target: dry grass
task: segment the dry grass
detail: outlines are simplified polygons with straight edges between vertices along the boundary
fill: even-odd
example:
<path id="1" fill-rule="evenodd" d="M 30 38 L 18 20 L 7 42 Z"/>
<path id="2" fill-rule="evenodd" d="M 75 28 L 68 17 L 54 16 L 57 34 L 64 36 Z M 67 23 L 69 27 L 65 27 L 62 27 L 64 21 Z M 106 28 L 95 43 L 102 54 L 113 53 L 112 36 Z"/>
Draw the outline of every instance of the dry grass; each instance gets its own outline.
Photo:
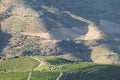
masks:
<path id="1" fill-rule="evenodd" d="M 93 62 L 98 63 L 105 64 L 118 63 L 119 61 L 119 59 L 116 53 L 114 53 L 111 51 L 106 47 L 102 45 L 100 46 L 98 46 L 92 47 L 92 52 L 91 57 L 93 61 Z M 109 56 L 111 56 L 112 55 L 111 59 Z"/>
<path id="2" fill-rule="evenodd" d="M 84 36 L 84 40 L 91 40 L 100 39 L 102 35 L 100 31 L 101 30 L 96 29 L 98 28 L 92 25 L 89 25 L 88 28 L 88 33 Z"/>
<path id="3" fill-rule="evenodd" d="M 97 27 L 96 25 L 95 27 L 95 23 L 89 20 L 84 18 L 70 13 L 69 15 L 73 18 L 84 22 L 88 24 L 88 34 L 87 32 L 85 36 L 83 36 L 83 40 L 91 40 L 100 39 L 100 38 L 102 35 L 100 31 Z"/>
<path id="4" fill-rule="evenodd" d="M 35 36 L 40 37 L 45 39 L 49 39 L 48 40 L 52 38 L 50 37 L 49 33 L 31 33 L 21 32 L 21 34 L 29 36 L 37 37 Z"/>

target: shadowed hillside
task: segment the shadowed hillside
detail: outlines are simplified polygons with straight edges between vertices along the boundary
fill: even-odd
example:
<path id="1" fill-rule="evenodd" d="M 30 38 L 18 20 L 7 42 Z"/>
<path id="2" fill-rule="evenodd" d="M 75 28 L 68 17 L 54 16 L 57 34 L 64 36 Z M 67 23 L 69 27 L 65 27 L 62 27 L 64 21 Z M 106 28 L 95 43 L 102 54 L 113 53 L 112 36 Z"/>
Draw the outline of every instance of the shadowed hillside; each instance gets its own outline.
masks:
<path id="1" fill-rule="evenodd" d="M 9 41 L 9 40 L 11 37 L 11 35 L 2 31 L 1 28 L 1 23 L 0 25 L 0 51 L 1 53 L 3 49 L 8 45 Z"/>
<path id="2" fill-rule="evenodd" d="M 80 58 L 82 60 L 80 61 L 85 61 L 85 62 L 87 61 L 91 61 L 90 54 L 91 56 L 91 51 L 90 47 L 85 45 L 82 43 L 76 43 L 73 41 L 63 41 L 65 40 L 61 41 L 58 43 L 58 45 L 60 48 L 62 52 L 63 53 L 67 53 L 71 54 L 77 58 Z"/>
<path id="3" fill-rule="evenodd" d="M 120 59 L 119 58 L 119 49 L 120 31 L 119 33 L 120 25 L 120 16 L 119 11 L 120 13 L 119 5 L 120 1 L 116 0 L 115 1 L 111 0 L 79 0 L 81 1 L 75 0 L 67 0 L 69 1 L 61 0 L 52 0 L 54 1 L 48 0 L 1 0 L 0 3 L 0 8 L 1 6 L 0 12 L 1 28 L 3 32 L 10 33 L 12 36 L 7 46 L 0 50 L 4 53 L 9 54 L 9 56 L 13 56 L 18 55 L 16 56 L 45 55 L 57 55 L 64 56 L 67 54 L 69 57 L 72 56 L 82 61 L 92 61 L 96 63 L 119 63 Z M 8 43 L 8 39 L 6 37 L 7 41 L 3 40 Z M 69 41 L 73 41 L 72 43 Z"/>

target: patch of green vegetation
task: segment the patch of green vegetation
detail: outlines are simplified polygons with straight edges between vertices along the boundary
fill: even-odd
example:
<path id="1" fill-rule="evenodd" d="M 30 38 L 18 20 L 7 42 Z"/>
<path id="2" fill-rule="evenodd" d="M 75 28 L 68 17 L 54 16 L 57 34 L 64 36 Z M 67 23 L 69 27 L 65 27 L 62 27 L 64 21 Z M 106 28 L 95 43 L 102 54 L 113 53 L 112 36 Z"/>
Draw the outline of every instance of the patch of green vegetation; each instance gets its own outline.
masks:
<path id="1" fill-rule="evenodd" d="M 68 60 L 66 59 L 53 56 L 42 56 L 41 58 L 47 62 L 48 64 L 53 65 L 58 65 L 68 63 L 73 63 L 75 61 Z"/>
<path id="2" fill-rule="evenodd" d="M 60 73 L 61 72 L 63 73 L 60 79 L 61 80 L 89 80 L 101 80 L 99 79 L 106 80 L 119 80 L 120 70 L 119 72 L 120 66 L 118 65 L 109 65 L 97 64 L 90 62 L 77 62 L 71 63 L 67 62 L 60 64 L 62 63 L 58 64 L 61 59 L 59 60 L 59 57 L 53 56 L 43 56 L 41 57 L 34 57 L 37 59 L 33 59 L 29 57 L 24 57 L 11 59 L 3 61 L 0 61 L 0 70 L 1 68 L 0 75 L 0 80 L 26 80 L 26 79 L 28 75 L 28 71 L 33 70 L 30 80 L 56 80 Z M 36 68 L 35 68 L 39 63 L 36 61 L 45 61 L 46 64 L 40 66 Z M 50 63 L 48 63 L 49 61 L 50 59 Z M 56 60 L 57 58 L 58 60 Z M 54 61 L 51 61 L 52 60 Z M 18 72 L 15 72 L 16 71 Z"/>
<path id="3" fill-rule="evenodd" d="M 63 72 L 67 72 L 76 70 L 80 69 L 91 66 L 97 65 L 99 65 L 91 62 L 81 62 L 79 63 L 75 63 L 62 65 L 62 70 Z"/>
<path id="4" fill-rule="evenodd" d="M 27 74 L 27 72 L 0 72 L 0 80 L 26 80 Z"/>
<path id="5" fill-rule="evenodd" d="M 0 64 L 0 69 L 6 71 L 28 71 L 33 70 L 36 66 L 40 65 L 38 64 L 40 63 L 35 60 L 31 58 L 27 57 L 23 57 L 19 58 L 16 58 L 8 60 L 1 61 Z"/>
<path id="6" fill-rule="evenodd" d="M 120 76 L 119 77 L 120 74 L 120 70 L 119 72 L 120 66 L 108 65 L 104 66 L 106 65 L 103 65 L 99 66 L 101 65 L 97 66 L 96 65 L 91 67 L 82 68 L 77 71 L 76 71 L 69 73 L 64 73 L 60 80 L 119 80 Z"/>
<path id="7" fill-rule="evenodd" d="M 30 80 L 57 80 L 55 79 L 59 76 L 59 72 L 42 72 L 36 71 L 32 73 L 31 78 Z"/>
<path id="8" fill-rule="evenodd" d="M 58 65 L 48 65 L 48 64 L 40 66 L 35 69 L 35 71 L 45 71 L 58 72 L 62 71 L 63 72 L 69 72 L 77 70 L 83 68 L 91 66 L 98 65 L 98 64 L 86 62 L 85 63 L 83 62 L 75 62 L 73 63 L 69 63 Z"/>
<path id="9" fill-rule="evenodd" d="M 47 69 L 49 65 L 46 64 L 46 65 L 39 66 L 34 69 L 34 71 L 46 71 L 46 69 Z"/>
<path id="10" fill-rule="evenodd" d="M 74 61 L 73 61 L 62 58 L 55 56 L 40 56 L 42 57 L 38 57 L 41 62 L 42 60 L 44 64 L 35 68 L 34 70 L 37 71 L 50 71 L 55 72 L 53 71 L 58 71 L 62 70 L 62 67 L 59 65 L 70 64 L 76 62 Z"/>

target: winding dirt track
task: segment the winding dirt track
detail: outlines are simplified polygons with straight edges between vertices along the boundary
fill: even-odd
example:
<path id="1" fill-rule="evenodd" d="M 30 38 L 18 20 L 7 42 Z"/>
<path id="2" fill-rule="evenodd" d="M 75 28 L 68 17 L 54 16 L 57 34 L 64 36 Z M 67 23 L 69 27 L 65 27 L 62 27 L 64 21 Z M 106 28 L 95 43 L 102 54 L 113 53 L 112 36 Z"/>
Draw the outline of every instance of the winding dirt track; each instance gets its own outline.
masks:
<path id="1" fill-rule="evenodd" d="M 32 33 L 22 32 L 21 34 L 29 36 L 31 36 L 35 37 L 35 36 L 47 39 L 50 39 L 49 33 Z"/>
<path id="2" fill-rule="evenodd" d="M 30 80 L 32 73 L 32 71 L 30 71 L 26 80 Z"/>
<path id="3" fill-rule="evenodd" d="M 59 76 L 58 76 L 56 80 L 60 80 L 61 76 L 62 78 L 63 73 L 61 72 Z"/>
<path id="4" fill-rule="evenodd" d="M 89 40 L 100 39 L 102 35 L 100 31 L 94 23 L 94 22 L 91 21 L 84 18 L 70 13 L 69 15 L 73 18 L 78 20 L 81 21 L 82 21 L 88 24 L 88 32 L 87 32 L 85 36 L 84 34 L 83 40 Z"/>
<path id="5" fill-rule="evenodd" d="M 33 59 L 39 62 L 40 63 L 35 69 L 38 67 L 39 67 L 46 64 L 45 63 L 45 62 L 37 58 L 34 57 L 30 57 Z"/>

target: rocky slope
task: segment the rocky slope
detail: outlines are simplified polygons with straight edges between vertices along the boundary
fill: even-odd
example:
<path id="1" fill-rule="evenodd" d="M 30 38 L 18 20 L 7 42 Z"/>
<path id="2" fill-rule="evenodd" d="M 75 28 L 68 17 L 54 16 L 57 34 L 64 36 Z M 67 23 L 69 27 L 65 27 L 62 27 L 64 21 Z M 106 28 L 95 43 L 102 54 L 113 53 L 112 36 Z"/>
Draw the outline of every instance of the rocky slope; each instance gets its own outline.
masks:
<path id="1" fill-rule="evenodd" d="M 120 27 L 120 14 L 119 5 L 120 1 L 116 0 L 117 1 L 107 0 L 83 0 L 77 1 L 79 0 L 74 0 L 74 2 L 71 0 L 66 1 L 64 0 L 52 0 L 54 1 L 48 0 L 0 0 L 0 16 L 1 32 L 5 34 L 0 35 L 1 36 L 5 36 L 3 35 L 10 36 L 10 37 L 0 39 L 1 50 L 1 54 L 4 54 L 8 56 L 12 56 L 41 55 L 66 55 L 73 56 L 75 60 L 76 59 L 83 61 L 92 61 L 98 63 L 119 63 L 120 61 L 119 57 L 120 47 L 120 36 L 119 38 L 120 32 L 119 33 Z M 4 45 L 2 41 L 4 41 Z"/>

